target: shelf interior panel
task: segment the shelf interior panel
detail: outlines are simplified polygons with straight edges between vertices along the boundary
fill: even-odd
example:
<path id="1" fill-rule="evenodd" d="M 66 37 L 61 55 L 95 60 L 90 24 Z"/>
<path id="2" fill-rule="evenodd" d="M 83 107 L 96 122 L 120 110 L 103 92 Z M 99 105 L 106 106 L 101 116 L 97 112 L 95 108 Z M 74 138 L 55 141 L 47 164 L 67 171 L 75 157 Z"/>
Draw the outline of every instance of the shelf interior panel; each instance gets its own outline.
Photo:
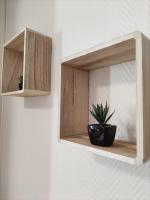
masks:
<path id="1" fill-rule="evenodd" d="M 92 70 L 96 68 L 104 67 L 129 61 L 134 60 L 135 60 L 135 39 L 132 38 L 132 39 L 127 40 L 110 46 L 108 47 L 103 48 L 96 51 L 94 51 L 70 60 L 63 63 L 64 65 L 77 68 L 79 69 L 88 70 Z"/>

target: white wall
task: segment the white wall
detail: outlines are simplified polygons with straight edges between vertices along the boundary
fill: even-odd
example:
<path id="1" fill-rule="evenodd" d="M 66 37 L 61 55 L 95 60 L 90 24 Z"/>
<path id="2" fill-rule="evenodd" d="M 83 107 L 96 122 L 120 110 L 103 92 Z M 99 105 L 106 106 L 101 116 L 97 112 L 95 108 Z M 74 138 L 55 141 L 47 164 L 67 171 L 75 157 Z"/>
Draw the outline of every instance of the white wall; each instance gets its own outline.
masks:
<path id="1" fill-rule="evenodd" d="M 52 76 L 52 91 L 49 97 L 28 98 L 4 97 L 3 130 L 3 135 L 2 139 L 3 145 L 3 153 L 1 169 L 1 178 L 2 182 L 1 189 L 1 200 L 133 200 L 150 200 L 150 164 L 148 163 L 140 167 L 132 166 L 116 161 L 100 157 L 88 152 L 78 149 L 71 144 L 59 143 L 57 139 L 59 110 L 58 102 L 59 96 L 58 92 L 59 88 L 60 58 L 109 40 L 120 35 L 136 30 L 140 30 L 150 37 L 150 6 L 149 1 L 137 0 L 119 0 L 92 0 L 94 1 L 86 0 L 65 0 L 52 2 L 51 0 L 8 0 L 7 5 L 6 37 L 8 39 L 18 32 L 25 26 L 27 26 L 47 34 L 53 36 L 53 53 Z"/>
<path id="2" fill-rule="evenodd" d="M 13 200 L 47 199 L 49 195 L 51 166 L 52 158 L 51 154 L 53 150 L 52 145 L 52 138 L 54 135 L 56 128 L 56 118 L 57 112 L 56 103 L 57 105 L 56 90 L 54 84 L 54 79 L 52 79 L 52 89 L 51 96 L 35 98 L 26 98 L 4 97 L 3 100 L 4 103 L 3 108 L 4 112 L 3 113 L 3 156 L 1 159 L 2 166 L 1 167 L 1 178 L 2 182 L 0 195 L 2 200 L 8 199 Z M 30 27 L 34 29 L 53 36 L 54 14 L 55 9 L 52 1 L 42 0 L 44 1 L 36 0 L 25 0 L 21 1 L 15 0 L 8 0 L 7 3 L 6 32 L 6 40 L 10 38 L 26 26 Z M 52 76 L 56 78 L 54 66 L 52 67 Z"/>

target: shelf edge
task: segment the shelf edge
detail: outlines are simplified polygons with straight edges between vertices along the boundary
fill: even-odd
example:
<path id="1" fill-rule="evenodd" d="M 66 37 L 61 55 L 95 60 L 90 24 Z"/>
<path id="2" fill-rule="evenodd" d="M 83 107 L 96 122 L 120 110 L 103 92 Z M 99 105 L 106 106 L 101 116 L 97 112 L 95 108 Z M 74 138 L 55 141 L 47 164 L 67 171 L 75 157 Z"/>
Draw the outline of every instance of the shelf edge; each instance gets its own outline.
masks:
<path id="1" fill-rule="evenodd" d="M 94 148 L 84 145 L 72 142 L 73 141 L 69 141 L 61 138 L 60 141 L 61 142 L 65 143 L 72 144 L 75 146 L 79 147 L 81 150 L 85 150 L 98 155 L 112 159 L 113 159 L 124 162 L 130 164 L 134 165 L 138 165 L 138 163 L 136 157 L 134 158 L 129 157 L 113 153 L 103 150 L 98 150 Z"/>

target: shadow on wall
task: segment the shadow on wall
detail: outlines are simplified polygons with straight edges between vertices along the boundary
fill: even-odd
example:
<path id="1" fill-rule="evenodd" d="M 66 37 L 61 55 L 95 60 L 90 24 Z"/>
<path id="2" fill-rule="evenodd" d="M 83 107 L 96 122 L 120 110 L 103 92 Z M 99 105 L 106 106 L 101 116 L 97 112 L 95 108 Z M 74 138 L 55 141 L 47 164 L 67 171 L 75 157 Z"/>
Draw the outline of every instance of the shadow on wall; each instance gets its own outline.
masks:
<path id="1" fill-rule="evenodd" d="M 89 107 L 90 111 L 92 108 L 92 104 L 102 103 L 104 106 L 107 100 L 108 105 L 110 105 L 110 100 L 111 102 L 110 92 L 111 76 L 111 72 L 110 67 L 104 67 L 104 68 L 93 70 L 90 71 L 89 76 Z M 97 123 L 95 119 L 89 113 L 89 122 L 90 124 L 95 123 Z"/>
<path id="2" fill-rule="evenodd" d="M 96 163 L 100 165 L 103 164 L 105 168 L 106 167 L 112 169 L 110 170 L 115 170 L 115 172 L 119 174 L 119 173 L 123 172 L 126 175 L 130 177 L 136 176 L 140 178 L 149 182 L 150 178 L 150 161 L 148 161 L 143 165 L 139 166 L 133 165 L 119 161 L 114 160 L 109 158 L 105 158 L 95 154 L 93 154 L 93 157 Z"/>
<path id="3" fill-rule="evenodd" d="M 110 121 L 110 123 L 115 124 L 117 125 L 117 129 L 116 138 L 135 142 L 136 140 L 136 83 L 135 76 L 136 72 L 135 63 L 133 60 L 132 62 L 128 62 L 99 69 L 93 70 L 90 72 L 89 81 L 89 109 L 91 109 L 91 105 L 94 104 L 101 103 L 101 101 L 104 105 L 107 99 L 107 101 L 110 107 L 110 112 L 114 112 L 112 111 L 115 110 L 115 113 L 113 117 Z M 94 123 L 96 122 L 90 114 L 89 115 L 89 123 Z"/>

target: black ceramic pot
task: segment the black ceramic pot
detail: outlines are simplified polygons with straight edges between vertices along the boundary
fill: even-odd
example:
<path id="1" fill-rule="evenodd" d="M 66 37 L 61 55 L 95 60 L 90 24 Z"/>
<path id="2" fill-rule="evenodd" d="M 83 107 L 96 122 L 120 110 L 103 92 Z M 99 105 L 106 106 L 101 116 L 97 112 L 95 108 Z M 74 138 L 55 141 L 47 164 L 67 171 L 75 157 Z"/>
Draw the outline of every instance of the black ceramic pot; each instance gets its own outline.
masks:
<path id="1" fill-rule="evenodd" d="M 91 144 L 99 146 L 107 147 L 112 145 L 114 141 L 116 133 L 116 128 L 118 128 L 114 125 L 106 125 L 103 127 L 99 124 L 90 124 L 92 125 L 88 125 L 88 132 Z"/>
<path id="2" fill-rule="evenodd" d="M 22 90 L 23 86 L 22 82 L 21 84 L 20 82 L 18 85 L 19 90 Z"/>

